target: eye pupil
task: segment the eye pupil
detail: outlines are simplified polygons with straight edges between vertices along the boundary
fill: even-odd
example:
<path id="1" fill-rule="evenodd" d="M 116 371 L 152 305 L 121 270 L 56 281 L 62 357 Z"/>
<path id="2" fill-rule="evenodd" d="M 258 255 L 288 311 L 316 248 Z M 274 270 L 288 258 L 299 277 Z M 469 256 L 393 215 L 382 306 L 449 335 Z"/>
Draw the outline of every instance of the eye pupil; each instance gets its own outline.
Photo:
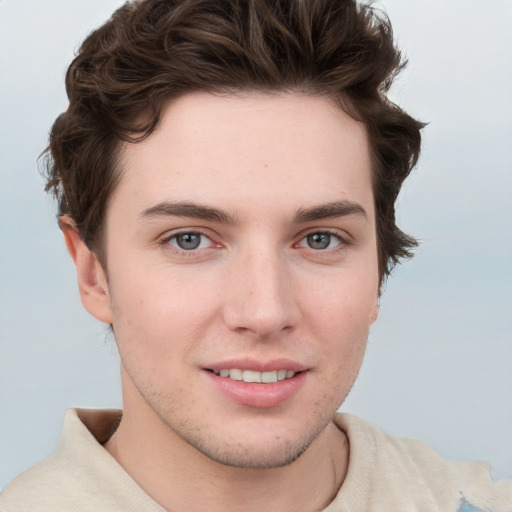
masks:
<path id="1" fill-rule="evenodd" d="M 315 233 L 307 236 L 307 242 L 309 246 L 314 249 L 326 249 L 330 245 L 331 239 L 331 235 L 324 233 Z"/>
<path id="2" fill-rule="evenodd" d="M 201 240 L 201 235 L 196 233 L 184 233 L 176 236 L 176 242 L 179 247 L 184 250 L 191 250 L 195 249 L 200 246 Z"/>

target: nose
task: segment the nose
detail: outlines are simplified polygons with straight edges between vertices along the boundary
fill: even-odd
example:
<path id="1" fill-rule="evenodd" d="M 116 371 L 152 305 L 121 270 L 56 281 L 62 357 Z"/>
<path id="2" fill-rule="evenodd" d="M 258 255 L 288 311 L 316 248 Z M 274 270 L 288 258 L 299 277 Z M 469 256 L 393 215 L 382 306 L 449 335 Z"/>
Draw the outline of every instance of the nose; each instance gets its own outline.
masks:
<path id="1" fill-rule="evenodd" d="M 224 320 L 229 329 L 261 339 L 266 339 L 287 332 L 291 332 L 296 326 L 300 317 L 300 311 L 295 299 L 297 291 L 289 264 L 277 251 L 268 250 L 248 254 L 230 267 L 229 274 L 224 290 L 226 299 L 224 303 Z"/>

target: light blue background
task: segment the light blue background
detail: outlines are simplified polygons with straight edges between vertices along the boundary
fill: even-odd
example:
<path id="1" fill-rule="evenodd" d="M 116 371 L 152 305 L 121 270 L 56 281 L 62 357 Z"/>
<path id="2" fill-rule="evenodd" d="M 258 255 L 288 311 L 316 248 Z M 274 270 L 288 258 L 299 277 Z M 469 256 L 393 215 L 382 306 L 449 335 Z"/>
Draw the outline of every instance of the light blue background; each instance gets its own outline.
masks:
<path id="1" fill-rule="evenodd" d="M 359 378 L 343 409 L 360 415 L 394 435 L 420 438 L 448 458 L 490 460 L 499 473 L 512 474 L 512 201 L 512 30 L 512 2 L 508 0 L 385 0 L 375 4 L 386 8 L 410 65 L 393 90 L 393 98 L 414 115 L 431 123 L 424 131 L 424 150 L 420 165 L 406 186 L 399 202 L 399 218 L 403 228 L 423 241 L 416 258 L 397 269 L 387 286 L 382 300 L 381 315 L 371 334 L 366 359 Z M 0 488 L 22 470 L 51 453 L 58 442 L 64 410 L 71 406 L 120 406 L 119 366 L 114 346 L 105 329 L 82 310 L 75 284 L 74 270 L 55 222 L 55 205 L 44 195 L 35 162 L 54 118 L 67 106 L 62 79 L 73 50 L 89 30 L 101 22 L 122 2 L 115 0 L 0 0 L 0 192 L 1 236 L 0 267 Z"/>

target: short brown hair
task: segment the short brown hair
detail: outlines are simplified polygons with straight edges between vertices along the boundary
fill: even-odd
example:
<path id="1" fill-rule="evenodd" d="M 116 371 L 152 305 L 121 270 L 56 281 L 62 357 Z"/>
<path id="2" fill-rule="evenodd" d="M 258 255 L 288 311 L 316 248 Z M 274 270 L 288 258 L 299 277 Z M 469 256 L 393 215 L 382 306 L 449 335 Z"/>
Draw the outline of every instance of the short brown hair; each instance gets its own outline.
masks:
<path id="1" fill-rule="evenodd" d="M 52 191 L 59 199 L 59 215 L 69 215 L 74 221 L 83 240 L 105 266 L 101 233 L 108 200 L 120 178 L 115 161 L 121 140 L 135 142 L 149 136 L 158 124 L 161 111 L 167 101 L 191 91 L 223 92 L 250 90 L 263 92 L 294 91 L 333 98 L 352 117 L 366 124 L 372 155 L 380 277 L 384 279 L 400 258 L 409 257 L 417 241 L 400 231 L 395 222 L 395 202 L 402 184 L 419 157 L 421 124 L 387 99 L 386 94 L 396 74 L 404 65 L 393 40 L 391 27 L 387 18 L 369 6 L 355 4 L 355 0 L 141 0 L 128 2 L 117 11 L 108 22 L 90 34 L 82 44 L 66 75 L 69 108 L 54 122 L 47 151 L 47 191 Z"/>

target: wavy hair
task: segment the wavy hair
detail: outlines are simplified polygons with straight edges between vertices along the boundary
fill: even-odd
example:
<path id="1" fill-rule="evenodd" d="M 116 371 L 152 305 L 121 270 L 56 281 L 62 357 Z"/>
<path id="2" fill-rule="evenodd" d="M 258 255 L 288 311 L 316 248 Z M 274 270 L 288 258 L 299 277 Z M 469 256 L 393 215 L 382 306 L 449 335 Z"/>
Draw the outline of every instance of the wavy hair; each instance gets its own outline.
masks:
<path id="1" fill-rule="evenodd" d="M 149 136 L 158 124 L 162 109 L 169 100 L 192 91 L 229 92 L 248 90 L 271 93 L 292 91 L 333 98 L 351 117 L 366 124 L 372 158 L 372 180 L 375 204 L 380 278 L 385 279 L 399 259 L 410 257 L 417 242 L 398 228 L 395 222 L 395 202 L 403 182 L 417 161 L 421 143 L 420 130 L 423 125 L 390 101 L 386 95 L 395 76 L 405 65 L 394 43 L 391 26 L 386 16 L 367 5 L 359 5 L 353 0 L 141 0 L 128 2 L 113 14 L 110 20 L 87 36 L 67 71 L 66 80 L 69 107 L 54 123 L 45 155 L 47 190 L 55 194 L 59 203 L 59 215 L 69 215 L 74 221 L 83 240 L 105 266 L 102 232 L 108 200 L 120 178 L 116 155 L 122 141 L 138 142 Z"/>

